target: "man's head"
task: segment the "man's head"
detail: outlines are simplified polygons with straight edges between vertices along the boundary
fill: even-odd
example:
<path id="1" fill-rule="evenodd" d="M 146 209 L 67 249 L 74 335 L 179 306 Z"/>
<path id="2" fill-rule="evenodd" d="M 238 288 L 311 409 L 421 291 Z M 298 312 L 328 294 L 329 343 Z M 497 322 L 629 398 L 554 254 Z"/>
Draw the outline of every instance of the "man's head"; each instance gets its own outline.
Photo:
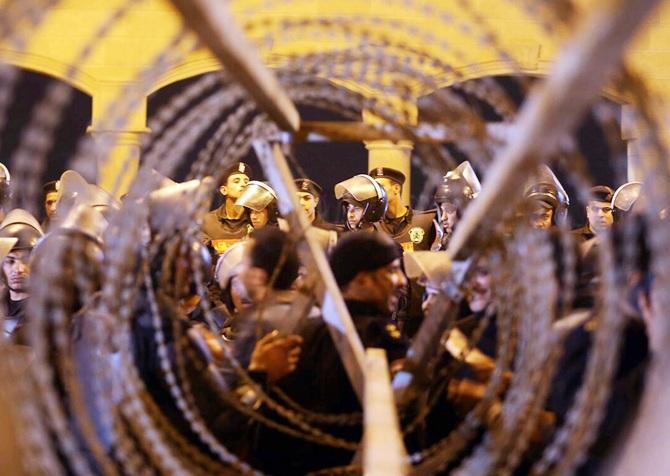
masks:
<path id="1" fill-rule="evenodd" d="M 58 198 L 58 189 L 59 181 L 50 181 L 43 185 L 43 201 L 45 213 L 47 218 L 51 218 L 56 210 L 56 206 Z"/>
<path id="2" fill-rule="evenodd" d="M 276 290 L 285 290 L 290 289 L 298 276 L 299 260 L 295 244 L 287 233 L 277 228 L 271 227 L 265 227 L 252 233 L 250 242 L 245 248 L 242 269 L 240 275 L 249 295 L 254 302 L 258 302 L 263 299 L 269 287 Z M 270 282 L 274 275 L 274 282 Z"/>
<path id="3" fill-rule="evenodd" d="M 23 294 L 27 292 L 27 284 L 30 273 L 29 261 L 31 252 L 43 235 L 42 231 L 36 219 L 25 210 L 15 209 L 10 212 L 0 226 L 0 238 L 12 238 L 16 240 L 11 249 L 3 261 L 2 266 L 2 276 L 11 293 L 18 294 Z"/>
<path id="4" fill-rule="evenodd" d="M 226 170 L 223 177 L 222 184 L 219 188 L 220 193 L 228 199 L 235 201 L 240 197 L 250 180 L 251 170 L 249 166 L 242 162 L 236 162 Z"/>
<path id="5" fill-rule="evenodd" d="M 407 285 L 407 280 L 402 269 L 401 261 L 402 257 L 402 250 L 398 244 L 386 234 L 377 232 L 352 232 L 340 239 L 330 255 L 330 264 L 337 282 L 342 291 L 345 298 L 358 300 L 373 305 L 382 312 L 391 313 L 397 309 L 399 297 Z"/>
<path id="6" fill-rule="evenodd" d="M 481 188 L 479 180 L 474 170 L 468 161 L 463 161 L 459 166 L 445 174 L 440 185 L 438 186 L 434 196 L 434 200 L 437 206 L 438 218 L 440 224 L 446 236 L 451 235 L 466 206 L 476 197 Z"/>
<path id="7" fill-rule="evenodd" d="M 253 229 L 260 229 L 268 225 L 276 225 L 279 216 L 276 192 L 268 184 L 258 181 L 250 181 L 241 195 L 235 202 L 236 205 L 245 207 L 248 211 Z"/>
<path id="8" fill-rule="evenodd" d="M 589 227 L 593 233 L 597 233 L 602 230 L 610 228 L 614 220 L 612 206 L 612 199 L 614 192 L 609 186 L 596 186 L 591 189 L 591 199 L 589 199 L 586 209 L 587 216 Z"/>
<path id="9" fill-rule="evenodd" d="M 382 186 L 374 179 L 370 175 L 360 174 L 335 185 L 335 197 L 340 200 L 344 212 L 347 229 L 354 230 L 360 229 L 362 224 L 371 224 L 382 220 L 386 213 L 388 206 L 388 199 Z"/>
<path id="10" fill-rule="evenodd" d="M 317 207 L 320 200 L 320 196 L 322 192 L 322 188 L 315 182 L 306 178 L 299 178 L 294 181 L 297 191 L 297 197 L 302 208 L 303 209 L 308 220 L 311 224 L 315 220 Z"/>
<path id="11" fill-rule="evenodd" d="M 554 223 L 554 218 L 555 208 L 551 203 L 546 200 L 538 199 L 533 199 L 530 203 L 529 209 L 530 213 L 530 223 L 533 228 L 545 230 L 550 229 Z"/>
<path id="12" fill-rule="evenodd" d="M 359 229 L 362 223 L 365 212 L 365 205 L 350 198 L 346 199 L 348 200 L 343 200 L 345 204 L 346 221 L 346 225 L 348 229 L 353 230 Z"/>
<path id="13" fill-rule="evenodd" d="M 29 260 L 30 258 L 30 250 L 26 249 L 20 250 L 12 250 L 5 258 L 2 265 L 3 276 L 9 290 L 15 293 L 26 293 L 28 281 L 30 274 Z"/>
<path id="14" fill-rule="evenodd" d="M 387 167 L 377 167 L 370 170 L 369 175 L 375 179 L 384 189 L 387 195 L 389 204 L 393 204 L 402 200 L 402 189 L 406 178 L 403 173 L 395 169 Z"/>
<path id="15" fill-rule="evenodd" d="M 489 262 L 488 257 L 484 256 L 478 259 L 474 267 L 471 271 L 467 283 L 467 299 L 471 312 L 478 313 L 484 311 L 490 303 L 492 298 L 492 279 L 489 267 Z"/>

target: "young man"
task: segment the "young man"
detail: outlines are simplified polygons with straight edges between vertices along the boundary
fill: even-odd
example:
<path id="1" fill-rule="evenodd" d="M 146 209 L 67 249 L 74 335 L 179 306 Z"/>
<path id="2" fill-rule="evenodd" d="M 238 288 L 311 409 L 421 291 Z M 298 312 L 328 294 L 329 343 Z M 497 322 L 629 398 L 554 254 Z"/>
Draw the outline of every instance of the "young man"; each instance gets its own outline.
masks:
<path id="1" fill-rule="evenodd" d="M 548 166 L 544 165 L 539 169 L 535 182 L 530 184 L 525 190 L 526 209 L 529 214 L 530 226 L 536 229 L 549 229 L 557 225 L 567 219 L 567 211 L 569 204 L 569 198 L 561 183 Z"/>
<path id="2" fill-rule="evenodd" d="M 276 192 L 270 186 L 263 182 L 257 181 L 250 181 L 240 197 L 236 200 L 236 205 L 243 207 L 246 209 L 250 219 L 252 230 L 258 230 L 268 226 L 279 227 L 279 215 Z"/>
<path id="3" fill-rule="evenodd" d="M 42 189 L 43 191 L 43 202 L 45 217 L 44 221 L 42 223 L 42 229 L 47 231 L 56 208 L 58 197 L 58 193 L 59 181 L 50 181 L 43 185 Z"/>
<path id="4" fill-rule="evenodd" d="M 401 362 L 406 353 L 407 343 L 390 319 L 391 314 L 398 304 L 399 291 L 407 284 L 401 266 L 402 249 L 389 236 L 379 232 L 352 232 L 344 234 L 333 250 L 329 260 L 335 278 L 341 290 L 356 329 L 364 347 L 385 348 L 390 364 Z M 326 324 L 319 318 L 308 317 L 302 320 L 295 331 L 303 338 L 302 352 L 295 372 L 277 383 L 280 389 L 290 398 L 304 408 L 326 414 L 361 412 L 361 408 Z M 282 475 L 303 474 L 328 467 L 350 464 L 353 452 L 312 443 L 263 427 L 251 462 L 260 469 Z M 362 429 L 359 423 L 343 427 L 325 426 L 324 430 L 351 441 L 359 441 Z"/>
<path id="5" fill-rule="evenodd" d="M 481 189 L 480 183 L 477 176 L 469 162 L 465 161 L 456 168 L 448 172 L 444 177 L 434 196 L 434 200 L 437 207 L 437 219 L 435 223 L 436 237 L 431 247 L 431 251 L 442 251 L 447 249 L 449 239 L 469 202 L 475 198 Z"/>
<path id="6" fill-rule="evenodd" d="M 434 240 L 435 232 L 433 221 L 436 215 L 435 210 L 423 211 L 416 211 L 402 202 L 402 189 L 406 178 L 402 172 L 388 167 L 378 167 L 373 169 L 369 173 L 384 189 L 388 197 L 388 208 L 384 217 L 380 224 L 380 230 L 386 232 L 398 242 L 405 251 L 429 250 Z"/>
<path id="7" fill-rule="evenodd" d="M 297 197 L 308 221 L 315 227 L 330 231 L 341 231 L 336 225 L 327 222 L 322 218 L 318 212 L 318 206 L 323 191 L 321 186 L 315 182 L 307 178 L 299 178 L 294 181 L 297 191 Z"/>
<path id="8" fill-rule="evenodd" d="M 573 231 L 580 242 L 584 242 L 593 238 L 600 232 L 611 227 L 614 221 L 612 204 L 612 200 L 614 193 L 613 189 L 604 185 L 591 187 L 590 194 L 591 198 L 589 199 L 586 207 L 587 223 L 583 226 Z"/>
<path id="9" fill-rule="evenodd" d="M 36 219 L 27 211 L 20 209 L 16 209 L 9 212 L 0 226 L 0 238 L 13 238 L 17 240 L 2 262 L 2 278 L 8 290 L 5 303 L 4 335 L 12 342 L 22 344 L 28 344 L 24 329 L 27 319 L 25 312 L 25 306 L 29 297 L 28 282 L 30 275 L 30 258 L 31 252 L 43 235 L 42 229 Z"/>
<path id="10" fill-rule="evenodd" d="M 218 208 L 205 215 L 202 229 L 207 239 L 218 254 L 222 254 L 228 247 L 246 237 L 251 224 L 249 216 L 244 207 L 235 204 L 242 194 L 250 180 L 251 170 L 247 163 L 237 162 L 228 168 L 224 174 L 222 185 L 218 188 L 224 199 L 224 203 Z"/>
<path id="11" fill-rule="evenodd" d="M 341 204 L 345 222 L 345 228 L 349 231 L 376 231 L 387 210 L 388 202 L 386 192 L 370 175 L 359 174 L 335 185 L 335 195 Z"/>

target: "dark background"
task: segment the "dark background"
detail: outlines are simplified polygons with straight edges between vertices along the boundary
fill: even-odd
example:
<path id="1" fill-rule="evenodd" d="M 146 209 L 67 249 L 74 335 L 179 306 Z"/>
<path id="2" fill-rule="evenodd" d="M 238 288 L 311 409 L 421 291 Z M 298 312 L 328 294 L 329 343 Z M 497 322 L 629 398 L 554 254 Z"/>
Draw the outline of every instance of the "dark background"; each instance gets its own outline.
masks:
<path id="1" fill-rule="evenodd" d="M 333 195 L 334 184 L 356 174 L 367 173 L 367 151 L 362 143 L 345 143 L 312 142 L 300 144 L 294 148 L 294 173 L 296 177 L 305 175 L 321 184 L 324 190 L 320 212 L 331 221 L 340 221 L 340 211 Z M 575 134 L 582 154 L 587 158 L 588 171 L 595 183 L 609 185 L 615 188 L 620 185 L 625 177 L 625 143 L 616 136 L 610 145 L 593 113 L 589 113 Z M 4 129 L 0 135 L 0 161 L 12 170 L 11 157 L 19 142 L 21 131 L 26 127 L 36 105 L 42 98 L 49 83 L 56 80 L 44 75 L 22 70 L 14 92 Z M 52 150 L 49 154 L 45 172 L 42 177 L 43 182 L 57 179 L 68 166 L 68 162 L 74 154 L 78 140 L 85 135 L 91 116 L 91 98 L 81 91 L 73 90 L 73 99 L 66 109 Z M 148 99 L 148 114 L 149 120 L 176 95 L 198 78 L 191 78 L 170 85 L 152 94 Z M 523 86 L 516 78 L 501 76 L 493 78 L 515 104 L 520 105 L 526 95 L 525 90 L 532 81 L 526 78 Z M 188 172 L 190 165 L 218 125 L 218 120 L 187 154 L 182 166 L 172 178 L 181 181 Z M 491 122 L 502 120 L 489 105 L 466 93 L 461 89 L 456 89 L 457 94 L 461 95 L 480 116 Z M 583 206 L 577 202 L 573 189 L 559 167 L 554 169 L 572 198 L 570 213 L 575 226 L 584 222 Z M 305 120 L 337 121 L 344 119 L 333 112 L 298 104 L 301 115 Z M 425 184 L 425 178 L 420 167 L 413 163 L 411 187 L 412 192 L 411 201 L 414 206 Z M 264 179 L 255 155 L 250 151 L 246 158 L 255 171 L 255 179 Z M 452 146 L 445 146 L 456 159 L 465 157 Z M 430 98 L 419 100 L 419 116 L 422 117 L 422 104 Z M 220 204 L 220 197 L 213 197 L 212 207 Z M 479 170 L 480 180 L 486 174 Z"/>

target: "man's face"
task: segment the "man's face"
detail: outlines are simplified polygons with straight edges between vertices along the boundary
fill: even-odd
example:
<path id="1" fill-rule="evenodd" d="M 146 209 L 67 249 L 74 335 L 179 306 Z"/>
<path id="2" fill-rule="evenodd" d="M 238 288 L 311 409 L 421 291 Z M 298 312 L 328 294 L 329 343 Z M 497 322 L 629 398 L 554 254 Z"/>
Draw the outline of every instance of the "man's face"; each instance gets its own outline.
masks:
<path id="1" fill-rule="evenodd" d="M 46 194 L 44 205 L 47 218 L 51 218 L 56 209 L 58 193 L 54 191 Z"/>
<path id="2" fill-rule="evenodd" d="M 531 226 L 536 229 L 547 229 L 551 228 L 553 220 L 554 210 L 547 204 L 543 202 L 538 200 L 531 211 Z"/>
<path id="3" fill-rule="evenodd" d="M 384 177 L 380 177 L 375 179 L 380 186 L 384 189 L 387 195 L 389 203 L 394 203 L 401 199 L 401 186 L 396 182 L 388 178 Z"/>
<path id="4" fill-rule="evenodd" d="M 488 261 L 485 259 L 480 259 L 472 271 L 467 284 L 467 298 L 468 304 L 472 312 L 481 312 L 488 306 L 491 301 L 492 293 L 492 280 L 489 272 Z"/>
<path id="5" fill-rule="evenodd" d="M 5 258 L 2 265 L 2 268 L 7 285 L 10 290 L 19 293 L 27 292 L 27 285 L 30 274 L 29 262 L 30 254 L 30 250 L 18 250 L 14 251 L 11 251 Z"/>
<path id="6" fill-rule="evenodd" d="M 389 264 L 376 270 L 368 272 L 368 279 L 366 279 L 367 293 L 369 297 L 369 302 L 381 310 L 391 313 L 397 310 L 400 297 L 405 291 L 407 284 L 407 280 L 402 270 L 399 257 Z"/>
<path id="7" fill-rule="evenodd" d="M 613 222 L 613 211 L 609 202 L 603 201 L 589 201 L 587 207 L 586 207 L 588 222 L 591 229 L 596 232 L 610 227 Z"/>
<path id="8" fill-rule="evenodd" d="M 269 213 L 267 208 L 260 211 L 250 210 L 250 217 L 251 223 L 254 229 L 259 229 L 264 227 L 268 223 L 269 219 L 268 217 Z"/>
<path id="9" fill-rule="evenodd" d="M 347 203 L 347 222 L 350 229 L 356 229 L 363 217 L 364 213 L 364 208 L 351 203 Z"/>
<path id="10" fill-rule="evenodd" d="M 239 198 L 249 182 L 249 178 L 247 175 L 240 173 L 235 173 L 228 177 L 225 185 L 220 187 L 220 192 L 227 197 L 231 198 L 233 200 Z"/>
<path id="11" fill-rule="evenodd" d="M 440 210 L 440 222 L 445 234 L 450 237 L 458 221 L 458 211 L 457 207 L 453 204 L 448 202 L 444 202 L 439 204 Z"/>
<path id="12" fill-rule="evenodd" d="M 319 202 L 319 199 L 310 193 L 306 192 L 302 192 L 298 191 L 297 195 L 300 205 L 303 209 L 307 218 L 310 223 L 313 222 L 316 216 L 316 208 Z"/>

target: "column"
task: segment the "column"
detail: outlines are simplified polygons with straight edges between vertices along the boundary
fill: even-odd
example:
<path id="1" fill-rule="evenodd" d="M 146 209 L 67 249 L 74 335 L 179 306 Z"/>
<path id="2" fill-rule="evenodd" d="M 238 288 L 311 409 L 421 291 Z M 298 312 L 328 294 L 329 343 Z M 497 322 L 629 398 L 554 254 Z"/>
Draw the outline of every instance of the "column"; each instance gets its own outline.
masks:
<path id="1" fill-rule="evenodd" d="M 622 105 L 622 115 L 621 126 L 622 138 L 627 144 L 627 181 L 642 181 L 642 175 L 638 143 L 639 137 L 639 131 L 635 122 L 635 115 L 632 106 L 626 105 Z"/>
<path id="2" fill-rule="evenodd" d="M 374 141 L 366 141 L 365 145 L 368 152 L 368 170 L 377 167 L 389 167 L 401 171 L 406 177 L 406 181 L 403 187 L 402 198 L 405 205 L 410 205 L 411 189 L 411 155 L 413 148 L 413 141 L 402 141 L 394 142 L 387 140 L 376 140 Z M 416 124 L 418 112 L 415 104 L 403 104 L 398 106 L 403 108 L 404 117 L 410 115 L 412 123 Z M 373 124 L 383 121 L 369 111 L 363 110 L 363 122 Z"/>
<path id="3" fill-rule="evenodd" d="M 105 116 L 108 112 L 110 104 L 118 100 L 119 95 L 124 90 L 125 84 L 117 83 L 109 85 L 102 85 L 93 97 L 93 106 L 92 123 L 87 132 L 103 147 L 112 146 L 104 156 L 97 157 L 98 185 L 119 197 L 126 193 L 136 174 L 139 166 L 142 137 L 150 131 L 146 126 L 146 97 L 142 100 L 140 105 L 130 113 L 122 129 L 110 128 Z"/>

